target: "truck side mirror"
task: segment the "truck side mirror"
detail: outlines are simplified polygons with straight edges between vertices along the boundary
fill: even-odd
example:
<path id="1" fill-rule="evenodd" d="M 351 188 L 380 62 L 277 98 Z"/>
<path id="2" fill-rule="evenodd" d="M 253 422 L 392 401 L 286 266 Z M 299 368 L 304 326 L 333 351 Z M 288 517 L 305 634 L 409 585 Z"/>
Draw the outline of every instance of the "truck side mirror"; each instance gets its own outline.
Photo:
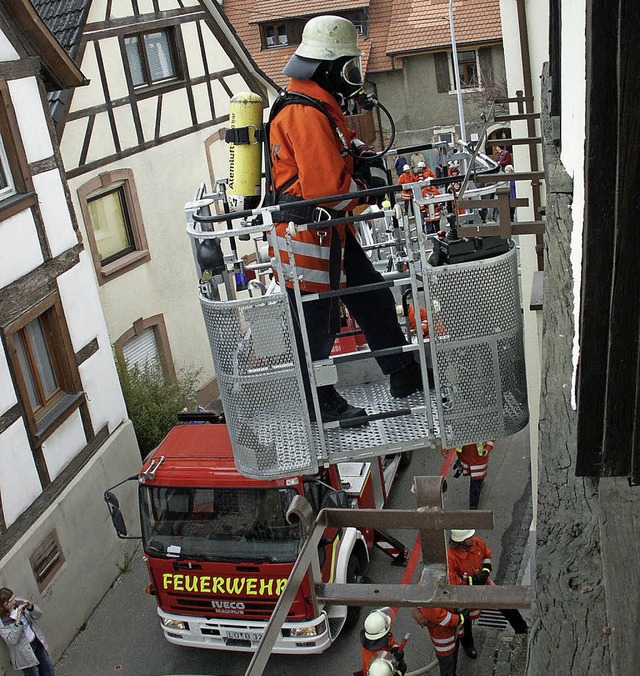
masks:
<path id="1" fill-rule="evenodd" d="M 321 508 L 347 509 L 349 508 L 348 499 L 346 492 L 342 490 L 338 491 L 333 491 L 326 494 L 322 501 Z"/>
<path id="2" fill-rule="evenodd" d="M 112 522 L 118 536 L 118 537 L 123 538 L 127 537 L 127 529 L 121 510 L 120 512 L 119 502 L 116 496 L 110 491 L 106 491 L 104 494 L 104 498 L 110 513 Z"/>

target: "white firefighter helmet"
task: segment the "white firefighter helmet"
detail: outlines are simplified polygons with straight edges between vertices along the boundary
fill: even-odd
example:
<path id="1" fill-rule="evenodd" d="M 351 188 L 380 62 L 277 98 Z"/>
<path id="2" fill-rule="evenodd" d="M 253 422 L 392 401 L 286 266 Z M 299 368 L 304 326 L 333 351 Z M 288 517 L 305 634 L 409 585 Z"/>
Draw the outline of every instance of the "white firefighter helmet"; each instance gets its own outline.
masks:
<path id="1" fill-rule="evenodd" d="M 410 166 L 407 164 L 406 163 L 403 167 L 403 171 L 408 171 L 410 170 Z"/>
<path id="2" fill-rule="evenodd" d="M 383 609 L 372 611 L 365 620 L 364 625 L 365 637 L 370 640 L 376 640 L 381 638 L 389 632 L 392 622 L 392 618 Z"/>
<path id="3" fill-rule="evenodd" d="M 309 20 L 304 27 L 301 42 L 282 72 L 290 77 L 303 80 L 310 79 L 322 62 L 332 62 L 346 57 L 343 76 L 348 84 L 362 86 L 362 70 L 360 59 L 363 53 L 358 46 L 358 38 L 356 29 L 352 22 L 342 17 L 329 15 L 315 17 Z"/>
<path id="4" fill-rule="evenodd" d="M 366 676 L 393 676 L 396 670 L 392 655 L 387 652 L 379 652 L 371 662 Z"/>
<path id="5" fill-rule="evenodd" d="M 309 20 L 304 27 L 301 42 L 295 52 L 299 56 L 307 58 L 323 60 L 334 60 L 344 56 L 354 57 L 363 55 L 358 46 L 358 38 L 356 29 L 353 23 L 347 19 L 337 16 L 326 15 L 315 17 Z"/>
<path id="6" fill-rule="evenodd" d="M 455 542 L 459 543 L 463 542 L 475 534 L 475 530 L 473 529 L 464 530 L 456 529 L 451 529 L 451 539 Z"/>
<path id="7" fill-rule="evenodd" d="M 425 168 L 426 166 L 425 162 L 423 161 L 419 161 L 417 165 L 418 168 Z"/>

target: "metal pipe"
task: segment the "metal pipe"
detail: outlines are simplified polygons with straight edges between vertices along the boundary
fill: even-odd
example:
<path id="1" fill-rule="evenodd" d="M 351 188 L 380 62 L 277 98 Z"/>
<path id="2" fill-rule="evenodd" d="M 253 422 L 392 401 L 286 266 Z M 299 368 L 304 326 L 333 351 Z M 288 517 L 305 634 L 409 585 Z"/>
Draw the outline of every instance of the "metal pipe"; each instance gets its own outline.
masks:
<path id="1" fill-rule="evenodd" d="M 457 100 L 460 126 L 460 139 L 466 143 L 466 126 L 463 107 L 461 88 L 457 50 L 453 13 L 453 0 L 449 0 L 449 18 L 452 46 L 452 51 L 454 71 L 454 76 L 456 87 Z"/>

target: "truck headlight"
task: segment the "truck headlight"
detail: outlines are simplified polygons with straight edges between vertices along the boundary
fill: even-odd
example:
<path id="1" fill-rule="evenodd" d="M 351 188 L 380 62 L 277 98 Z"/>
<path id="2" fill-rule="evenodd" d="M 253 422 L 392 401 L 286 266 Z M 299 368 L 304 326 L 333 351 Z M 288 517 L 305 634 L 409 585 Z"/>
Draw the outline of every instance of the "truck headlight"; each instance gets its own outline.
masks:
<path id="1" fill-rule="evenodd" d="M 167 628 L 181 630 L 188 630 L 189 626 L 187 622 L 170 618 L 166 618 L 162 617 L 161 620 L 162 625 Z"/>
<path id="2" fill-rule="evenodd" d="M 318 635 L 324 633 L 326 625 L 324 620 L 318 624 L 314 626 L 309 626 L 296 628 L 284 629 L 283 631 L 283 635 L 287 635 L 287 634 L 291 637 L 313 637 Z"/>

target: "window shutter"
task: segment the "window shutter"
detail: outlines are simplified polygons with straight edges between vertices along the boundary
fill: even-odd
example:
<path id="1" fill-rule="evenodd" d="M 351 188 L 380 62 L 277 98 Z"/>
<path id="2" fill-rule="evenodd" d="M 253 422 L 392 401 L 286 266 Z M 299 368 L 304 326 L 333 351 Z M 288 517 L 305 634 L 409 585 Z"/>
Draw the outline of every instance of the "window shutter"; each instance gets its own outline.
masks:
<path id="1" fill-rule="evenodd" d="M 491 48 L 489 47 L 484 47 L 478 49 L 478 55 L 480 67 L 480 83 L 483 87 L 489 85 L 493 80 L 493 70 Z"/>
<path id="2" fill-rule="evenodd" d="M 154 365 L 160 365 L 160 354 L 157 343 L 154 328 L 150 327 L 142 332 L 125 343 L 122 349 L 125 360 L 129 368 L 136 366 L 141 370 Z"/>
<path id="3" fill-rule="evenodd" d="M 436 52 L 434 55 L 434 59 L 436 75 L 437 91 L 440 92 L 448 92 L 450 89 L 450 81 L 448 60 L 449 56 L 449 52 Z"/>

